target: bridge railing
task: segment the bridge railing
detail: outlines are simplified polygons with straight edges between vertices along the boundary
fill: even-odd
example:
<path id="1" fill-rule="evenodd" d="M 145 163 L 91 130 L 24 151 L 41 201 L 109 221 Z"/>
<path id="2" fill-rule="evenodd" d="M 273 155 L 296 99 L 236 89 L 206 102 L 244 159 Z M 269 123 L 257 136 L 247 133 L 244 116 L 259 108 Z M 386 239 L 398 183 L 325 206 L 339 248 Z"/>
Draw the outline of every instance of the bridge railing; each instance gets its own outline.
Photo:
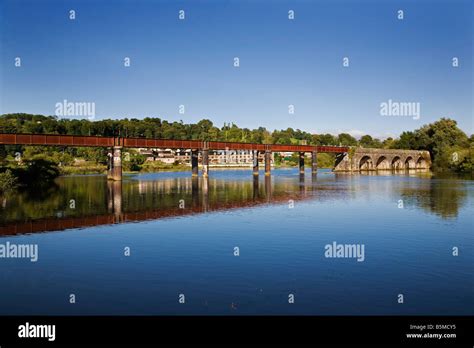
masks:
<path id="1" fill-rule="evenodd" d="M 110 137 L 79 136 L 73 135 L 60 135 L 38 134 L 0 134 L 0 144 L 27 145 L 70 146 L 92 146 L 105 147 L 114 146 L 114 138 Z"/>
<path id="2" fill-rule="evenodd" d="M 350 147 L 324 145 L 326 146 L 304 145 L 264 144 L 233 142 L 210 141 L 206 142 L 199 140 L 183 140 L 161 139 L 118 137 L 109 137 L 74 135 L 46 134 L 10 134 L 2 133 L 0 136 L 0 144 L 25 145 L 75 146 L 106 147 L 120 146 L 132 148 L 165 148 L 202 149 L 205 147 L 211 150 L 251 150 L 263 151 L 268 150 L 275 152 L 311 152 L 315 151 L 319 152 L 336 153 L 347 152 Z"/>

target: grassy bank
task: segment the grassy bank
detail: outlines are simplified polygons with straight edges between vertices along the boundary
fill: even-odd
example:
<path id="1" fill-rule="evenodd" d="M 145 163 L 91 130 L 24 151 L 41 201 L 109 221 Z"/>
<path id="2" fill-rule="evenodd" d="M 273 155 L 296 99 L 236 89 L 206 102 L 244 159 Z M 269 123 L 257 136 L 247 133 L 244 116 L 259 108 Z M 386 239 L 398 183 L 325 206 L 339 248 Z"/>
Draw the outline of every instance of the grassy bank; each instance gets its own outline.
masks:
<path id="1" fill-rule="evenodd" d="M 105 174 L 107 169 L 107 165 L 88 163 L 90 164 L 77 165 L 71 166 L 63 166 L 59 167 L 60 173 L 62 175 L 74 175 L 97 174 Z"/>
<path id="2" fill-rule="evenodd" d="M 139 172 L 143 172 L 148 173 L 152 172 L 173 171 L 171 172 L 180 171 L 185 171 L 190 170 L 190 167 L 186 165 L 177 163 L 175 164 L 167 164 L 160 161 L 147 161 L 140 165 Z"/>
<path id="3" fill-rule="evenodd" d="M 296 167 L 299 165 L 299 157 L 298 153 L 294 153 L 290 156 L 285 157 L 278 155 L 280 154 L 275 154 L 275 167 L 279 168 L 283 168 Z M 327 153 L 318 153 L 317 158 L 318 168 L 328 168 L 332 169 L 334 167 L 335 159 L 335 155 Z M 305 166 L 311 167 L 311 157 L 305 157 Z"/>

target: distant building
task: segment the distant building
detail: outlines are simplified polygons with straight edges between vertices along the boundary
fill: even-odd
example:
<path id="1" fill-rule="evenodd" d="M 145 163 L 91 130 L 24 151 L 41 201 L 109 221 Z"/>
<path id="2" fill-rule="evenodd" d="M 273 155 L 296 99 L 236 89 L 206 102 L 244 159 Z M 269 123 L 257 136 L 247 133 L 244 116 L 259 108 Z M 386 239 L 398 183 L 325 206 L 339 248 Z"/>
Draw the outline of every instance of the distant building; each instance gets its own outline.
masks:
<path id="1" fill-rule="evenodd" d="M 219 150 L 217 151 L 209 150 L 209 166 L 253 166 L 253 152 L 246 150 Z M 169 164 L 178 163 L 189 164 L 191 160 L 191 150 L 187 149 L 183 150 L 161 149 L 139 148 L 137 153 L 146 156 L 146 161 L 160 161 Z M 264 162 L 264 153 L 259 153 L 259 162 Z M 201 152 L 199 152 L 198 161 L 201 162 Z M 272 155 L 272 164 L 273 162 L 273 153 Z"/>

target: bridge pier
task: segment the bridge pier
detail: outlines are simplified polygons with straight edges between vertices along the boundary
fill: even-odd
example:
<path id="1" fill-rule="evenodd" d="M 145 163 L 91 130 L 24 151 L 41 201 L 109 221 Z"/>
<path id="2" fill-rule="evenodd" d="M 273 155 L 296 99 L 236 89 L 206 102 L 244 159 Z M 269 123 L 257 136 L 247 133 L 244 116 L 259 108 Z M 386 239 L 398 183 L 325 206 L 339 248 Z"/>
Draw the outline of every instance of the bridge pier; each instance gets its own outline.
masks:
<path id="1" fill-rule="evenodd" d="M 305 163 L 304 165 L 305 153 L 303 152 L 299 152 L 299 172 L 300 174 L 304 174 L 305 169 L 304 167 Z"/>
<path id="2" fill-rule="evenodd" d="M 265 176 L 265 185 L 264 183 L 265 189 L 265 194 L 267 202 L 268 202 L 271 200 L 272 194 L 272 189 L 271 176 L 269 175 L 267 176 Z"/>
<path id="3" fill-rule="evenodd" d="M 109 153 L 107 176 L 107 179 L 112 180 L 118 181 L 122 180 L 122 166 L 121 151 L 122 147 L 120 146 L 114 146 L 112 152 L 112 154 Z"/>
<path id="4" fill-rule="evenodd" d="M 122 207 L 122 181 L 108 181 L 107 184 L 108 209 L 108 211 L 114 215 L 114 219 L 115 223 L 122 221 L 122 214 L 123 216 Z"/>
<path id="5" fill-rule="evenodd" d="M 254 176 L 258 176 L 259 174 L 259 163 L 258 158 L 259 152 L 258 150 L 254 150 L 253 153 L 253 174 Z"/>
<path id="6" fill-rule="evenodd" d="M 194 149 L 192 149 L 191 152 L 191 158 L 192 176 L 195 177 L 193 176 L 198 176 L 198 150 Z"/>
<path id="7" fill-rule="evenodd" d="M 253 178 L 253 198 L 254 200 L 258 199 L 259 195 L 259 177 L 256 175 L 254 175 Z"/>
<path id="8" fill-rule="evenodd" d="M 202 200 L 203 212 L 207 212 L 209 209 L 209 176 L 208 178 L 207 176 L 202 178 Z"/>
<path id="9" fill-rule="evenodd" d="M 312 153 L 311 160 L 312 160 L 311 164 L 312 174 L 317 174 L 317 151 L 313 151 Z"/>
<path id="10" fill-rule="evenodd" d="M 191 179 L 191 187 L 192 203 L 192 207 L 195 208 L 199 207 L 199 179 L 197 175 L 195 176 L 193 175 Z"/>
<path id="11" fill-rule="evenodd" d="M 209 150 L 206 148 L 202 150 L 202 173 L 203 177 L 208 177 L 209 169 Z"/>
<path id="12" fill-rule="evenodd" d="M 304 173 L 299 173 L 299 189 L 300 195 L 304 195 L 305 193 L 305 177 Z"/>
<path id="13" fill-rule="evenodd" d="M 265 150 L 265 175 L 267 176 L 271 175 L 271 160 L 272 154 L 271 150 L 267 150 L 269 149 Z"/>

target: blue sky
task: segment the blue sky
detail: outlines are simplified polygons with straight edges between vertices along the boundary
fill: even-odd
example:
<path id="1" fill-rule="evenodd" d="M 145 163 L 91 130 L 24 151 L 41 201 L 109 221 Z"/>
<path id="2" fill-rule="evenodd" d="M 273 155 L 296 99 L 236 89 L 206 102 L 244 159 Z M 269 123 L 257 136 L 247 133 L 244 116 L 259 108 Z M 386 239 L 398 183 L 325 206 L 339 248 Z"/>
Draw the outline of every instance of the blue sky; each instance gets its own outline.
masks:
<path id="1" fill-rule="evenodd" d="M 0 113 L 24 112 L 51 115 L 55 114 L 55 104 L 66 99 L 73 102 L 95 102 L 97 119 L 154 116 L 174 121 L 194 122 L 207 117 L 218 126 L 231 122 L 250 128 L 264 126 L 271 130 L 291 127 L 317 133 L 346 131 L 356 135 L 368 133 L 380 137 L 392 136 L 444 117 L 452 117 L 469 134 L 473 133 L 473 6 L 471 0 L 427 1 L 254 1 L 244 0 L 238 1 L 66 0 L 1 0 L 0 43 Z M 380 116 L 380 103 L 389 101 L 420 102 L 421 118 Z M 180 8 L 186 11 L 185 21 L 177 19 Z M 123 67 L 124 57 L 131 57 L 131 67 Z M 233 57 L 240 57 L 240 68 L 233 67 Z M 342 64 L 343 57 L 350 57 L 350 66 L 345 68 Z M 459 67 L 452 68 L 452 57 L 459 57 Z M 70 9 L 76 10 L 76 20 L 69 20 Z M 295 10 L 295 20 L 288 20 L 289 9 Z M 404 20 L 397 20 L 398 9 L 404 10 Z M 15 57 L 21 57 L 22 67 L 15 67 Z M 288 114 L 289 104 L 295 105 L 295 114 Z M 179 105 L 185 105 L 185 114 L 178 114 Z"/>

